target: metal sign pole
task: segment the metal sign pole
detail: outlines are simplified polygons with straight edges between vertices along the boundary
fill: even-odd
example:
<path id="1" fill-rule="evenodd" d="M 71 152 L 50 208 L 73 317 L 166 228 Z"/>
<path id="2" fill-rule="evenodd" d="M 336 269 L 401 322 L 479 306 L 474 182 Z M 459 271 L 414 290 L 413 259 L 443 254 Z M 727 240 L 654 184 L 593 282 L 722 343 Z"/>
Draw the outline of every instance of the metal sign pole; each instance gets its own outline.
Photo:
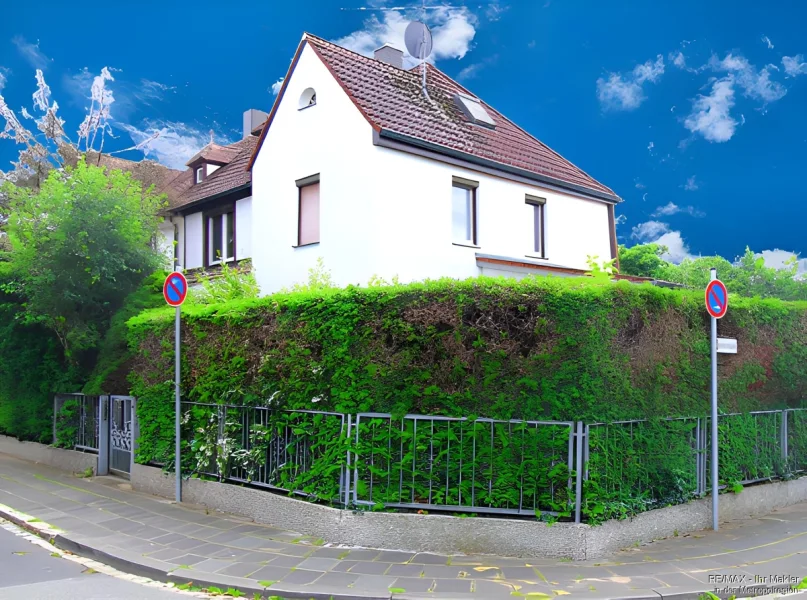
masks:
<path id="1" fill-rule="evenodd" d="M 718 417 L 718 407 L 717 400 L 718 396 L 717 373 L 717 318 L 711 315 L 711 436 L 711 459 L 712 500 L 713 522 L 713 530 L 718 531 Z M 717 279 L 716 268 L 711 268 L 711 282 Z"/>
<path id="2" fill-rule="evenodd" d="M 181 461 L 180 418 L 181 409 L 180 402 L 180 306 L 177 306 L 175 320 L 175 499 L 177 503 L 181 502 Z"/>

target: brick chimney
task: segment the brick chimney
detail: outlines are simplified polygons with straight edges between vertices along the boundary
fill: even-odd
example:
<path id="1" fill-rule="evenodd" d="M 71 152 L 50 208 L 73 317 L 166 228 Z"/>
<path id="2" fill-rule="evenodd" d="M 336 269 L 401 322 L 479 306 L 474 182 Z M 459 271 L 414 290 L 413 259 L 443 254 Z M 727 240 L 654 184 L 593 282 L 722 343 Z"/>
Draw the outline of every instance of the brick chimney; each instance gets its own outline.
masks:
<path id="1" fill-rule="evenodd" d="M 391 65 L 402 70 L 403 66 L 403 52 L 387 43 L 385 44 L 374 52 L 374 58 L 380 61 Z"/>

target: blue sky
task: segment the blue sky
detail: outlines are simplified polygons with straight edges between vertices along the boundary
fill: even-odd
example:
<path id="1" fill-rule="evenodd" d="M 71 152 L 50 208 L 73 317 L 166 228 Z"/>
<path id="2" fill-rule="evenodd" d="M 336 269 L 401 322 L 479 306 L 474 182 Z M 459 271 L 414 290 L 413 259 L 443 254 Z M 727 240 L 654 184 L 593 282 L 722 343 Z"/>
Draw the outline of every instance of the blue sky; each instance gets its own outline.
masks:
<path id="1" fill-rule="evenodd" d="M 600 2 L 565 0 L 454 2 L 425 12 L 435 36 L 435 64 L 545 143 L 615 190 L 625 201 L 618 207 L 620 244 L 659 240 L 670 248 L 671 258 L 718 253 L 732 259 L 746 249 L 807 253 L 807 191 L 807 38 L 803 35 L 807 4 L 793 2 Z M 211 137 L 220 142 L 239 138 L 242 112 L 248 108 L 271 109 L 274 85 L 285 73 L 304 30 L 368 54 L 382 42 L 400 43 L 403 29 L 416 10 L 343 10 L 410 5 L 376 0 L 310 0 L 305 3 L 283 2 L 141 1 L 136 7 L 118 1 L 91 8 L 49 0 L 38 2 L 36 11 L 18 2 L 5 9 L 0 26 L 0 92 L 12 109 L 33 111 L 34 68 L 42 68 L 71 135 L 82 121 L 92 80 L 107 66 L 114 81 L 106 82 L 116 101 L 110 107 L 113 138 L 105 149 L 121 150 L 160 131 L 148 156 L 172 166 L 181 165 Z M 9 140 L 0 140 L 0 170 L 16 155 Z M 774 264 L 783 254 L 765 254 Z M 133 151 L 121 155 L 135 159 L 143 155 Z"/>

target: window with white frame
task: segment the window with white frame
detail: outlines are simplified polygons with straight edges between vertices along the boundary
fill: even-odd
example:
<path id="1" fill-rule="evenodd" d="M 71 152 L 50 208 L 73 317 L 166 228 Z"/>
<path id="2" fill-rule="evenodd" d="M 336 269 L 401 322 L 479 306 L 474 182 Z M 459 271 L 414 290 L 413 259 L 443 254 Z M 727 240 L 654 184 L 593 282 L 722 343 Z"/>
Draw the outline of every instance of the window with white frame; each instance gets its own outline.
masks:
<path id="1" fill-rule="evenodd" d="M 452 242 L 458 244 L 477 245 L 477 193 L 478 183 L 455 176 L 452 180 Z"/>
<path id="2" fill-rule="evenodd" d="M 298 239 L 297 246 L 302 246 L 319 243 L 320 239 L 320 186 L 319 175 L 315 175 L 297 181 L 298 193 Z"/>
<path id="3" fill-rule="evenodd" d="M 204 168 L 205 167 L 201 166 L 197 168 L 196 167 L 195 176 L 195 181 L 197 184 L 202 182 L 203 181 L 204 173 Z"/>
<path id="4" fill-rule="evenodd" d="M 206 219 L 207 257 L 207 265 L 215 265 L 231 261 L 235 259 L 235 233 L 234 212 L 232 208 L 215 214 L 208 215 Z"/>
<path id="5" fill-rule="evenodd" d="M 542 258 L 546 258 L 545 243 L 545 209 L 546 199 L 530 195 L 526 195 L 525 201 L 532 213 L 530 221 L 530 225 L 532 236 L 532 247 L 531 252 Z"/>

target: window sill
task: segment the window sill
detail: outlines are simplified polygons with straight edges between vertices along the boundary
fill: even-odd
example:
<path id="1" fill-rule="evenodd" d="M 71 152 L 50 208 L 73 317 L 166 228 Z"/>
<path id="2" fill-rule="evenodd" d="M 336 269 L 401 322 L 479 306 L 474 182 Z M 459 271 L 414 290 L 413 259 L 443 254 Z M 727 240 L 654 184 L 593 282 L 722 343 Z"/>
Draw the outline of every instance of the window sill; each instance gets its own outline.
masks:
<path id="1" fill-rule="evenodd" d="M 210 267 L 219 266 L 222 264 L 230 263 L 234 263 L 237 262 L 234 256 L 233 258 L 223 259 L 225 260 L 213 261 L 210 262 L 205 266 Z"/>
<path id="2" fill-rule="evenodd" d="M 481 246 L 470 243 L 462 242 L 452 242 L 452 245 L 462 247 L 472 248 L 477 249 L 481 249 Z"/>
<path id="3" fill-rule="evenodd" d="M 534 254 L 527 253 L 526 255 L 525 253 L 525 257 L 533 259 L 542 260 L 547 260 L 549 259 L 545 256 Z"/>
<path id="4" fill-rule="evenodd" d="M 299 245 L 293 245 L 292 248 L 302 248 L 306 247 L 319 245 L 320 242 L 313 242 L 311 243 Z"/>

